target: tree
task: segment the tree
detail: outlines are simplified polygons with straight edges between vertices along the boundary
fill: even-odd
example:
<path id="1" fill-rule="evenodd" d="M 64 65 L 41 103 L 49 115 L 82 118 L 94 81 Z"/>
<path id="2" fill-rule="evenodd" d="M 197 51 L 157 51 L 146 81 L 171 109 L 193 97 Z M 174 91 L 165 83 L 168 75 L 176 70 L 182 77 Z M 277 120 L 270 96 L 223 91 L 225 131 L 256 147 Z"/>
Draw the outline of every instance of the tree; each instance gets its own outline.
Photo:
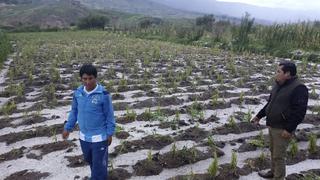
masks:
<path id="1" fill-rule="evenodd" d="M 95 15 L 90 15 L 88 16 L 83 18 L 79 20 L 78 27 L 81 29 L 85 29 L 102 28 L 102 30 L 105 26 L 105 25 L 109 23 L 109 19 L 105 16 Z"/>
<path id="2" fill-rule="evenodd" d="M 147 17 L 145 17 L 139 21 L 139 27 L 144 29 L 149 27 L 153 25 L 159 25 L 164 22 L 162 20 L 161 18 Z"/>
<path id="3" fill-rule="evenodd" d="M 205 15 L 201 17 L 196 18 L 196 25 L 199 26 L 203 26 L 205 29 L 206 30 L 211 32 L 213 27 L 213 25 L 215 21 L 215 19 L 213 15 L 212 14 L 210 15 Z"/>

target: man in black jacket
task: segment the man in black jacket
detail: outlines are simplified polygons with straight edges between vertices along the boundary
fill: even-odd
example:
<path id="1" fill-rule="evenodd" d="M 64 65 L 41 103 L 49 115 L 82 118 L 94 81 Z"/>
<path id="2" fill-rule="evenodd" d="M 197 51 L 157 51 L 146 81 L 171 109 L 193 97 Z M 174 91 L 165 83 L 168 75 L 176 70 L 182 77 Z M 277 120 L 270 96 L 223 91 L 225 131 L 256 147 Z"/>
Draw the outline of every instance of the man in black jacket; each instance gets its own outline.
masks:
<path id="1" fill-rule="evenodd" d="M 267 178 L 273 178 L 276 180 L 283 180 L 286 175 L 285 159 L 286 155 L 286 150 L 290 140 L 293 135 L 296 128 L 302 121 L 306 113 L 308 100 L 308 89 L 304 84 L 300 82 L 296 75 L 296 65 L 293 63 L 288 61 L 284 61 L 279 64 L 275 78 L 276 82 L 271 92 L 268 102 L 252 120 L 252 122 L 258 124 L 261 118 L 266 116 L 266 123 L 269 128 L 271 158 L 271 170 L 267 172 L 261 172 L 257 173 L 262 177 Z"/>

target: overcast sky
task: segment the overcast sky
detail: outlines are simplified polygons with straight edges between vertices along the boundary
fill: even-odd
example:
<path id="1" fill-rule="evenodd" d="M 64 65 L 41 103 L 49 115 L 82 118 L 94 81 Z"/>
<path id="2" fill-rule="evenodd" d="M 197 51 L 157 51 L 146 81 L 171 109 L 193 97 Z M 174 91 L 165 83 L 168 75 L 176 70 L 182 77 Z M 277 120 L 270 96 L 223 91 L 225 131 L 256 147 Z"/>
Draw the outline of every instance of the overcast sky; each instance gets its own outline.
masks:
<path id="1" fill-rule="evenodd" d="M 270 7 L 284 8 L 288 9 L 303 10 L 316 10 L 316 9 L 320 10 L 320 0 L 218 0 L 216 1 L 234 2 L 238 2 L 255 5 L 259 6 Z"/>

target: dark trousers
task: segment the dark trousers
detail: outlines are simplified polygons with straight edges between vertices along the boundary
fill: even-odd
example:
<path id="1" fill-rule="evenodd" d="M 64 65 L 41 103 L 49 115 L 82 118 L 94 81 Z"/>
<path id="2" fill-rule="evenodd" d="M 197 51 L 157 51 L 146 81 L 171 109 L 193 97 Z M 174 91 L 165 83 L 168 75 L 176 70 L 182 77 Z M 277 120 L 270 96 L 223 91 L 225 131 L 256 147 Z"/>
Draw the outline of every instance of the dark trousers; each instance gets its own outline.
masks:
<path id="1" fill-rule="evenodd" d="M 105 141 L 91 143 L 93 142 L 88 142 L 80 140 L 81 147 L 85 161 L 89 163 L 91 171 L 91 180 L 106 180 L 107 178 L 107 174 L 108 156 L 108 149 L 107 142 Z"/>

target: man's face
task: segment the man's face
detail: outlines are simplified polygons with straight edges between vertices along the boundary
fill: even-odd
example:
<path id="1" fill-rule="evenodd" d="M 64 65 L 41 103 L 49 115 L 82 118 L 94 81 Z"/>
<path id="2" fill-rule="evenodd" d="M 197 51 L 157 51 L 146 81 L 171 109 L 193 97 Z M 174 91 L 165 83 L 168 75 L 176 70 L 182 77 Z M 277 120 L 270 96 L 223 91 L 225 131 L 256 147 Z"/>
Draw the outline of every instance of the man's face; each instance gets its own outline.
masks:
<path id="1" fill-rule="evenodd" d="M 81 78 L 81 80 L 83 84 L 86 88 L 88 90 L 93 90 L 96 86 L 96 79 L 94 75 L 91 75 L 83 74 Z"/>
<path id="2" fill-rule="evenodd" d="M 287 80 L 291 78 L 290 73 L 289 71 L 285 73 L 284 72 L 282 69 L 283 66 L 278 66 L 277 71 L 275 77 L 276 82 L 280 84 L 280 85 L 282 84 Z"/>

